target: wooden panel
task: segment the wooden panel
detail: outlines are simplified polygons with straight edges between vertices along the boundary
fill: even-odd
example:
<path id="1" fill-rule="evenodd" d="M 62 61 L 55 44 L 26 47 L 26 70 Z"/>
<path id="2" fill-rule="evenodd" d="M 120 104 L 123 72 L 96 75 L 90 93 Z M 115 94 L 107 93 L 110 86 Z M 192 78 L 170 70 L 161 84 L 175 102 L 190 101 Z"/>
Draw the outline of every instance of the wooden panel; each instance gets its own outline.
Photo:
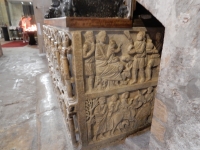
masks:
<path id="1" fill-rule="evenodd" d="M 82 18 L 78 17 L 69 17 L 71 18 L 67 18 L 67 25 L 68 27 L 81 28 L 92 28 L 90 27 L 97 28 L 103 28 L 101 27 L 110 28 L 123 28 L 132 27 L 132 21 L 128 19 L 114 18 L 94 18 L 80 17 Z"/>
<path id="2" fill-rule="evenodd" d="M 131 28 L 132 26 L 132 20 L 119 18 L 99 18 L 81 17 L 61 17 L 63 18 L 45 19 L 44 22 L 46 24 L 51 25 L 59 27 L 63 27 L 78 28 Z"/>

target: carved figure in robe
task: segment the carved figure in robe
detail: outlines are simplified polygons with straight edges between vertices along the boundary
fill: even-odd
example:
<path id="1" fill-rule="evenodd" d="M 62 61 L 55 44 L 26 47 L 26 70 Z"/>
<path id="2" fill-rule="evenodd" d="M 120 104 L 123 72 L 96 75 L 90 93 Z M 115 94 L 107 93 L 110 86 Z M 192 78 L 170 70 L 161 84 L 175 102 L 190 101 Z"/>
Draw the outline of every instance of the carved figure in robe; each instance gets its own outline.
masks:
<path id="1" fill-rule="evenodd" d="M 114 40 L 110 40 L 108 47 L 108 49 L 106 49 L 106 46 L 108 45 L 105 44 L 107 36 L 106 32 L 104 31 L 100 31 L 97 36 L 97 41 L 95 54 L 96 66 L 96 76 L 102 80 L 100 81 L 107 81 L 108 85 L 108 86 L 117 85 L 115 84 L 122 80 L 121 73 L 123 69 L 123 65 L 120 63 L 119 58 L 115 56 L 115 54 L 120 52 L 121 48 L 121 44 L 120 46 L 117 46 L 116 42 Z M 99 80 L 98 78 L 97 80 Z"/>
<path id="2" fill-rule="evenodd" d="M 135 100 L 132 100 L 130 108 L 131 112 L 131 120 L 138 121 L 138 117 L 137 119 L 136 115 L 138 111 L 146 101 L 144 95 L 144 94 L 146 91 L 147 90 L 142 91 L 138 90 L 138 93 L 134 99 Z M 136 125 L 137 127 L 137 124 Z"/>
<path id="3" fill-rule="evenodd" d="M 48 36 L 47 39 L 48 37 L 47 42 L 47 47 L 49 59 L 51 59 L 51 29 L 49 27 L 47 31 L 48 31 Z"/>
<path id="4" fill-rule="evenodd" d="M 108 106 L 108 111 L 106 125 L 107 128 L 106 129 L 110 136 L 111 135 L 113 134 L 112 129 L 113 131 L 114 125 L 113 114 L 115 110 L 115 105 L 114 101 L 109 101 Z"/>
<path id="5" fill-rule="evenodd" d="M 135 117 L 137 121 L 137 127 L 143 126 L 147 124 L 148 123 L 148 119 L 152 112 L 152 102 L 154 98 L 153 87 L 150 87 L 143 91 L 144 94 L 141 93 L 143 92 L 139 93 L 143 95 L 142 96 L 141 98 L 143 99 L 142 102 L 142 104 L 143 102 L 142 107 L 139 108 Z"/>
<path id="6" fill-rule="evenodd" d="M 96 130 L 94 132 L 94 138 L 92 139 L 97 140 L 97 136 L 105 136 L 103 135 L 106 131 L 106 124 L 108 111 L 108 107 L 106 103 L 106 98 L 104 97 L 100 97 L 98 101 L 99 101 L 99 105 L 95 108 L 94 113 L 96 125 Z"/>
<path id="7" fill-rule="evenodd" d="M 130 46 L 128 48 L 128 54 L 133 55 L 134 57 L 132 71 L 132 79 L 130 80 L 130 84 L 133 84 L 137 82 L 138 78 L 139 75 L 140 77 L 140 81 L 138 82 L 144 82 L 145 80 L 145 73 L 144 69 L 145 65 L 146 49 L 145 34 L 144 32 L 139 32 L 137 35 L 136 42 L 135 40 L 134 44 L 130 44 Z"/>
<path id="8" fill-rule="evenodd" d="M 122 94 L 121 97 L 120 102 L 121 100 L 120 106 L 120 110 L 123 115 L 124 113 L 124 118 L 122 119 L 128 119 L 128 121 L 131 117 L 131 115 L 129 109 L 129 104 L 130 106 L 129 102 L 129 98 L 128 100 L 129 96 L 129 92 L 126 92 Z"/>
<path id="9" fill-rule="evenodd" d="M 153 44 L 151 39 L 148 39 L 147 41 L 146 50 L 148 62 L 147 61 L 146 74 L 146 81 L 147 81 L 151 80 L 152 76 L 152 68 L 155 67 L 159 66 L 160 62 L 160 56 L 159 52 Z"/>
<path id="10" fill-rule="evenodd" d="M 63 80 L 68 80 L 70 79 L 69 64 L 67 57 L 68 52 L 69 54 L 68 49 L 69 45 L 70 46 L 69 42 L 70 42 L 68 35 L 66 33 L 62 32 L 62 44 L 61 55 L 61 59 L 60 57 L 61 61 L 61 72 L 62 80 L 65 81 Z"/>
<path id="11" fill-rule="evenodd" d="M 125 125 L 129 125 L 129 120 L 131 117 L 131 115 L 129 109 L 129 101 L 128 103 L 129 92 L 125 92 L 124 94 L 123 92 L 121 99 L 121 103 L 118 99 L 118 95 L 116 94 L 111 97 L 111 103 L 115 105 L 114 106 L 111 117 L 108 117 L 109 121 L 108 120 L 108 125 L 107 130 L 110 131 L 110 135 L 113 135 L 115 130 L 116 130 L 117 127 L 121 132 L 121 130 Z"/>
<path id="12" fill-rule="evenodd" d="M 62 43 L 61 56 L 60 60 L 61 64 L 60 70 L 61 68 L 61 78 L 64 85 L 66 86 L 68 95 L 70 97 L 72 97 L 72 89 L 71 80 L 69 67 L 69 63 L 67 57 L 68 54 L 72 52 L 71 51 L 70 41 L 69 37 L 67 33 L 63 32 L 62 35 Z"/>
<path id="13" fill-rule="evenodd" d="M 53 36 L 54 47 L 53 50 L 53 56 L 54 60 L 53 58 L 54 62 L 53 60 L 54 66 L 58 71 L 58 57 L 57 59 L 58 45 L 57 38 L 59 35 L 58 34 L 58 30 L 56 29 L 54 29 Z"/>
<path id="14" fill-rule="evenodd" d="M 62 33 L 63 32 L 59 31 L 57 37 L 57 42 L 58 46 L 56 54 L 58 66 L 59 73 L 60 72 L 60 68 L 61 64 L 60 59 L 60 55 L 62 48 Z"/>
<path id="15" fill-rule="evenodd" d="M 113 114 L 118 111 L 118 110 L 120 103 L 118 94 L 116 94 L 112 95 L 110 98 L 109 96 L 108 103 L 108 111 L 106 123 L 106 127 L 107 133 L 108 131 L 111 136 L 113 128 L 114 127 L 114 123 Z"/>
<path id="16" fill-rule="evenodd" d="M 50 58 L 53 63 L 54 61 L 54 29 L 52 28 L 50 28 Z"/>
<path id="17" fill-rule="evenodd" d="M 88 87 L 88 91 L 91 91 L 93 88 L 94 84 L 95 68 L 95 58 L 94 54 L 95 50 L 95 46 L 93 32 L 91 31 L 87 31 L 84 36 L 85 36 L 85 42 L 83 46 L 83 57 L 85 60 L 85 76 L 88 77 L 87 83 Z"/>

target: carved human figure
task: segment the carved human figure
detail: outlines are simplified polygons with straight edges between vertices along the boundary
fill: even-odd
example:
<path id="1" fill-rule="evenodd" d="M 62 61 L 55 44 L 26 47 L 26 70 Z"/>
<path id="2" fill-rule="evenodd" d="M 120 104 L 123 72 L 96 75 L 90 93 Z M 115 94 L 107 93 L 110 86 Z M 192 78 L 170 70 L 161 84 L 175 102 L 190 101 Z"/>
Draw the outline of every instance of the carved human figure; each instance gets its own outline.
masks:
<path id="1" fill-rule="evenodd" d="M 51 59 L 51 37 L 52 39 L 51 32 L 51 28 L 48 27 L 47 30 L 47 55 L 50 62 Z"/>
<path id="2" fill-rule="evenodd" d="M 133 105 L 135 109 L 135 128 L 145 126 L 148 122 L 149 124 L 150 117 L 152 113 L 152 107 L 153 103 L 152 102 L 154 98 L 153 87 L 151 87 L 147 88 L 148 89 L 138 91 L 138 94 L 136 98 L 133 103 Z"/>
<path id="3" fill-rule="evenodd" d="M 127 120 L 131 119 L 131 114 L 129 110 L 129 104 L 130 106 L 129 102 L 128 97 L 129 99 L 129 92 L 126 92 L 121 95 L 120 103 L 121 101 L 120 106 L 120 110 L 123 115 L 123 119 L 127 119 Z"/>
<path id="4" fill-rule="evenodd" d="M 110 64 L 111 63 L 115 63 L 120 61 L 120 59 L 116 56 L 114 55 L 120 52 L 121 50 L 121 48 L 122 44 L 121 44 L 118 46 L 117 47 L 116 41 L 111 39 L 110 41 L 109 39 L 109 45 L 108 46 L 107 53 L 108 63 Z"/>
<path id="5" fill-rule="evenodd" d="M 111 115 L 108 117 L 109 121 L 108 120 L 107 130 L 108 130 L 110 135 L 113 135 L 116 129 L 122 131 L 122 129 L 126 126 L 130 125 L 130 121 L 133 121 L 131 117 L 131 109 L 130 104 L 132 103 L 133 99 L 131 98 L 129 98 L 129 92 L 122 93 L 120 101 L 118 101 L 118 95 L 116 94 L 111 97 L 112 99 L 110 101 L 111 104 L 109 105 L 113 106 L 110 112 Z M 110 110 L 110 109 L 111 108 L 107 109 Z"/>
<path id="6" fill-rule="evenodd" d="M 56 29 L 54 29 L 53 36 L 54 48 L 53 49 L 54 63 L 55 68 L 58 70 L 58 62 L 57 58 L 58 46 L 57 38 L 58 34 L 58 30 Z"/>
<path id="7" fill-rule="evenodd" d="M 96 66 L 96 71 L 97 81 L 106 81 L 108 86 L 112 86 L 116 85 L 117 82 L 122 80 L 121 73 L 123 69 L 123 65 L 120 63 L 119 58 L 115 56 L 115 54 L 120 52 L 121 48 L 121 44 L 120 46 L 117 46 L 116 42 L 114 40 L 110 40 L 108 47 L 108 49 L 106 49 L 106 44 L 105 44 L 107 36 L 106 32 L 104 31 L 100 31 L 97 36 L 97 41 L 95 54 Z M 99 79 L 100 77 L 100 80 Z"/>
<path id="8" fill-rule="evenodd" d="M 94 54 L 95 50 L 95 46 L 93 33 L 92 31 L 88 31 L 84 34 L 85 38 L 85 42 L 83 46 L 83 57 L 85 60 L 85 76 L 88 77 L 87 83 L 88 87 L 88 91 L 91 91 L 93 88 L 94 84 L 95 68 L 95 58 Z"/>
<path id="9" fill-rule="evenodd" d="M 68 34 L 64 32 L 62 32 L 62 43 L 61 56 L 60 60 L 61 64 L 60 71 L 61 69 L 61 78 L 64 85 L 66 86 L 68 95 L 70 97 L 72 97 L 72 89 L 71 80 L 69 67 L 69 63 L 67 57 L 68 54 L 71 53 L 70 39 L 69 38 Z"/>
<path id="10" fill-rule="evenodd" d="M 144 94 L 146 91 L 147 90 L 143 91 L 138 90 L 138 93 L 132 102 L 130 107 L 131 113 L 131 120 L 133 120 L 138 121 L 138 117 L 137 119 L 136 115 L 138 111 L 145 102 L 146 104 L 145 96 L 144 98 Z M 137 127 L 137 124 L 136 125 Z"/>
<path id="11" fill-rule="evenodd" d="M 68 52 L 69 54 L 68 48 L 70 45 L 69 41 L 70 42 L 68 35 L 64 32 L 62 32 L 62 44 L 61 55 L 61 59 L 60 57 L 61 61 L 61 72 L 62 80 L 65 81 L 63 80 L 68 80 L 70 79 L 69 66 L 68 60 L 67 57 Z"/>
<path id="12" fill-rule="evenodd" d="M 109 102 L 108 111 L 107 126 L 107 130 L 109 133 L 109 135 L 113 135 L 115 130 L 118 126 L 121 131 L 121 129 L 118 125 L 123 122 L 123 120 L 127 117 L 129 117 L 129 114 L 126 114 L 125 110 L 127 106 L 129 105 L 125 104 L 126 102 L 125 98 L 129 95 L 128 92 L 123 95 L 123 98 L 125 99 L 122 100 L 125 105 L 123 106 L 121 105 L 123 105 L 119 100 L 119 98 L 118 94 L 115 94 L 111 96 L 109 100 L 110 100 Z"/>
<path id="13" fill-rule="evenodd" d="M 60 55 L 62 48 L 62 33 L 63 32 L 59 31 L 57 37 L 57 42 L 58 46 L 56 54 L 57 58 L 58 67 L 59 69 L 58 70 L 60 71 L 60 66 L 61 64 L 60 59 Z"/>
<path id="14" fill-rule="evenodd" d="M 147 81 L 151 80 L 152 76 L 152 68 L 155 67 L 159 66 L 160 62 L 160 56 L 159 52 L 153 44 L 151 39 L 148 39 L 147 41 L 146 50 L 148 62 L 147 61 L 146 74 L 146 81 Z"/>
<path id="15" fill-rule="evenodd" d="M 105 136 L 103 135 L 106 131 L 106 123 L 107 119 L 108 107 L 106 103 L 106 99 L 105 97 L 101 97 L 97 100 L 99 101 L 99 105 L 95 108 L 94 113 L 96 125 L 96 130 L 94 130 L 94 138 L 92 139 L 97 140 L 97 136 Z"/>
<path id="16" fill-rule="evenodd" d="M 108 111 L 106 123 L 106 131 L 110 134 L 108 135 L 112 135 L 113 134 L 112 130 L 113 132 L 114 125 L 114 121 L 113 114 L 115 111 L 115 105 L 114 101 L 110 100 L 112 101 L 109 101 L 108 106 Z"/>
<path id="17" fill-rule="evenodd" d="M 114 112 L 118 111 L 120 103 L 118 94 L 115 94 L 110 97 L 110 101 L 114 103 L 115 105 L 115 107 L 113 111 Z"/>
<path id="18" fill-rule="evenodd" d="M 52 27 L 50 30 L 50 44 L 51 42 L 50 47 L 50 58 L 53 63 L 54 61 L 54 30 Z"/>
<path id="19" fill-rule="evenodd" d="M 137 82 L 138 78 L 139 75 L 140 77 L 140 81 L 138 82 L 144 82 L 145 80 L 145 74 L 144 70 L 145 64 L 146 51 L 145 49 L 146 45 L 145 38 L 145 33 L 140 31 L 137 35 L 136 42 L 135 40 L 134 44 L 130 44 L 130 46 L 128 48 L 128 52 L 130 55 L 134 55 L 134 58 L 132 70 L 132 80 L 130 80 L 130 84 L 133 84 Z"/>
<path id="20" fill-rule="evenodd" d="M 135 117 L 137 121 L 137 127 L 146 125 L 148 123 L 148 119 L 151 114 L 152 110 L 151 107 L 152 109 L 152 100 L 154 99 L 153 88 L 154 87 L 150 87 L 148 88 L 139 94 L 142 99 L 142 103 L 141 107 L 137 110 L 137 113 Z M 147 94 L 144 93 L 148 92 L 147 93 Z"/>

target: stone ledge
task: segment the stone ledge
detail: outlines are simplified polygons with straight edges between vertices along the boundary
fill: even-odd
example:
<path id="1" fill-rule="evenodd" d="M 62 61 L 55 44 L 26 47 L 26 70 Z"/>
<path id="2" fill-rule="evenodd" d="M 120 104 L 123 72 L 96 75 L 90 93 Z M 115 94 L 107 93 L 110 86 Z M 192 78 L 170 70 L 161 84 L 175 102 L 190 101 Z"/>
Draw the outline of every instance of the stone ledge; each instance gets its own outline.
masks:
<path id="1" fill-rule="evenodd" d="M 131 85 L 125 85 L 118 88 L 114 88 L 112 89 L 106 90 L 106 92 L 102 90 L 103 91 L 98 90 L 100 91 L 92 91 L 91 93 L 87 93 L 85 94 L 86 98 L 87 99 L 91 99 L 104 96 L 112 95 L 116 93 L 122 93 L 128 91 L 134 91 L 136 90 L 148 88 L 150 86 L 156 86 L 158 81 L 156 80 L 152 80 L 144 83 L 138 83 Z"/>

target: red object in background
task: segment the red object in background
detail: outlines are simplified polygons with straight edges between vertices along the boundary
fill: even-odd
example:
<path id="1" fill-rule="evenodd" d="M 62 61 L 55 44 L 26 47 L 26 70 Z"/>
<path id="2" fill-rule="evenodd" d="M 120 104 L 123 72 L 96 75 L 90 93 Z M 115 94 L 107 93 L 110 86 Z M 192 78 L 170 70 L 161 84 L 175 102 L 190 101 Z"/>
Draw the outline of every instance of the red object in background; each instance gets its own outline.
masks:
<path id="1" fill-rule="evenodd" d="M 15 47 L 23 47 L 27 45 L 29 43 L 23 43 L 23 41 L 13 41 L 2 45 L 2 48 Z"/>

